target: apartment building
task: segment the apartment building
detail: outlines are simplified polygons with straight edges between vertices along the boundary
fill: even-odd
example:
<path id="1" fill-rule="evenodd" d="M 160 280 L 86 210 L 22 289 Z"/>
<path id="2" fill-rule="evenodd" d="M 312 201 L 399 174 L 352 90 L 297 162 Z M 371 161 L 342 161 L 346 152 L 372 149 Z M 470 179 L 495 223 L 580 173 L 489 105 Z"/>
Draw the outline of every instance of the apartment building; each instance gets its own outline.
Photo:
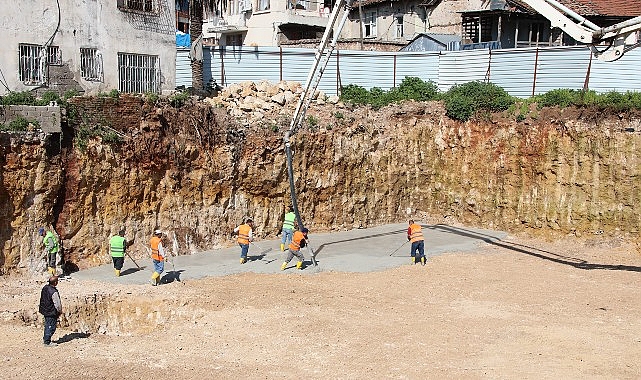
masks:
<path id="1" fill-rule="evenodd" d="M 0 2 L 0 17 L 5 25 L 3 48 L 0 52 L 0 95 L 12 91 L 44 91 L 51 90 L 61 93 L 74 89 L 83 93 L 92 94 L 116 89 L 122 92 L 140 93 L 149 92 L 160 93 L 173 91 L 175 87 L 175 4 L 173 0 L 41 0 L 21 2 L 19 6 L 9 1 Z"/>

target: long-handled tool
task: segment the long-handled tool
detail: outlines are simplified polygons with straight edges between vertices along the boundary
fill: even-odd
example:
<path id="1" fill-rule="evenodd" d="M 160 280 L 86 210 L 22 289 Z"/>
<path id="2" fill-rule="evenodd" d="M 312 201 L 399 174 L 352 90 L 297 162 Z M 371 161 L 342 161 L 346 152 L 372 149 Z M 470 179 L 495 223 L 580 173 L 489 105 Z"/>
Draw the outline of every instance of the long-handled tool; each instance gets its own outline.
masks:
<path id="1" fill-rule="evenodd" d="M 140 270 L 142 269 L 133 258 L 133 257 L 129 255 L 129 253 L 125 251 L 126 256 L 130 258 L 133 263 L 135 264 L 139 271 Z"/>
<path id="2" fill-rule="evenodd" d="M 389 254 L 390 257 L 394 255 L 393 254 L 400 250 L 409 240 L 406 241 L 400 246 L 393 251 Z"/>

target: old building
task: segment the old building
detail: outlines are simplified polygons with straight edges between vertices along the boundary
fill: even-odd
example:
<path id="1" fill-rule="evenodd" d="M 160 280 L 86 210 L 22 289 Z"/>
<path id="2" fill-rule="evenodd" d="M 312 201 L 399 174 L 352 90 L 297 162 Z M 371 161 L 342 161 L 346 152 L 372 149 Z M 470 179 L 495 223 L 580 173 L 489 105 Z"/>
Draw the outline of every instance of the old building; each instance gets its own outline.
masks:
<path id="1" fill-rule="evenodd" d="M 208 12 L 203 28 L 203 37 L 220 46 L 278 46 L 282 43 L 308 39 L 315 39 L 321 37 L 328 22 L 328 18 L 335 3 L 335 0 L 228 0 L 219 2 L 218 9 Z"/>
<path id="2" fill-rule="evenodd" d="M 577 42 L 558 28 L 552 28 L 550 21 L 538 13 L 523 0 L 493 0 L 488 9 L 478 10 L 471 9 L 462 12 L 462 48 L 507 48 L 541 46 L 559 46 L 576 45 Z M 560 0 L 559 2 L 600 27 L 608 26 L 641 15 L 641 0 Z"/>
<path id="3" fill-rule="evenodd" d="M 167 92 L 175 89 L 175 5 L 173 0 L 102 0 L 98 1 L 68 0 L 21 1 L 20 6 L 8 1 L 0 2 L 0 17 L 4 24 L 3 48 L 0 52 L 0 67 L 2 83 L 0 95 L 9 91 L 52 90 L 62 94 L 72 89 L 87 93 L 106 92 L 115 89 L 121 92 Z"/>
<path id="4" fill-rule="evenodd" d="M 490 2 L 481 0 L 469 0 L 465 1 L 453 0 L 362 0 L 354 3 L 342 36 L 348 39 L 361 39 L 366 42 L 380 41 L 393 42 L 402 47 L 422 33 L 428 33 L 444 35 L 461 35 L 461 12 L 473 9 L 487 9 Z"/>

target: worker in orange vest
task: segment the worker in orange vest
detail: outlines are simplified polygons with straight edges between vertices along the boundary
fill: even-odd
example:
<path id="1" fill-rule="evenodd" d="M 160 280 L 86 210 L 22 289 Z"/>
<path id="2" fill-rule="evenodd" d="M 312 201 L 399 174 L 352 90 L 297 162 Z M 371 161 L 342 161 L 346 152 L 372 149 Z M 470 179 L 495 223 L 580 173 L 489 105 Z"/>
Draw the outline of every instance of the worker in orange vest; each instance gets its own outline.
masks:
<path id="1" fill-rule="evenodd" d="M 426 262 L 426 258 L 424 254 L 424 239 L 423 234 L 421 230 L 421 226 L 415 223 L 414 220 L 409 220 L 409 226 L 407 232 L 407 237 L 411 244 L 411 250 L 410 254 L 412 258 L 412 264 L 415 264 L 420 261 L 423 266 Z"/>
<path id="2" fill-rule="evenodd" d="M 240 264 L 243 264 L 247 262 L 247 256 L 249 248 L 249 244 L 253 241 L 253 221 L 250 217 L 244 223 L 234 229 L 234 233 L 237 234 L 237 241 L 241 249 Z"/>
<path id="3" fill-rule="evenodd" d="M 288 254 L 284 262 L 281 266 L 281 270 L 285 270 L 288 264 L 293 258 L 295 255 L 298 259 L 298 263 L 296 265 L 296 269 L 302 269 L 304 258 L 303 254 L 300 251 L 300 249 L 306 246 L 307 242 L 308 228 L 303 228 L 299 231 L 294 232 L 293 236 L 292 241 L 289 246 Z"/>
<path id="4" fill-rule="evenodd" d="M 154 236 L 150 240 L 150 244 L 152 253 L 151 257 L 153 262 L 154 267 L 154 271 L 151 278 L 151 282 L 153 286 L 160 284 L 160 277 L 162 272 L 164 271 L 165 253 L 162 241 L 162 231 L 158 230 L 154 230 Z"/>

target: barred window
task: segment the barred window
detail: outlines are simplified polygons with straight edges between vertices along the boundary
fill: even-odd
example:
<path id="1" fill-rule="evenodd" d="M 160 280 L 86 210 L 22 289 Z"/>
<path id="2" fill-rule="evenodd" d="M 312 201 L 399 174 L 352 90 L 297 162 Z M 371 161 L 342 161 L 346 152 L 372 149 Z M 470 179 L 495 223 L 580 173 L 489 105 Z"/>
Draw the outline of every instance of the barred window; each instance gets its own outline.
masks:
<path id="1" fill-rule="evenodd" d="M 160 87 L 160 72 L 158 56 L 152 55 L 146 55 L 126 53 L 118 53 L 119 85 L 119 91 L 126 93 L 147 93 L 145 92 L 159 93 Z"/>
<path id="2" fill-rule="evenodd" d="M 88 81 L 96 81 L 103 82 L 103 69 L 102 54 L 98 49 L 94 48 L 80 48 L 81 68 L 81 72 L 82 78 Z"/>
<path id="3" fill-rule="evenodd" d="M 57 46 L 48 46 L 47 51 L 47 63 L 50 65 L 62 65 L 62 56 L 60 48 Z"/>
<path id="4" fill-rule="evenodd" d="M 43 47 L 39 45 L 29 44 L 19 44 L 19 79 L 26 85 L 40 85 L 45 83 L 46 79 L 46 64 L 45 51 Z"/>
<path id="5" fill-rule="evenodd" d="M 157 13 L 156 0 L 117 0 L 117 5 L 118 9 L 128 11 L 134 11 L 150 13 Z"/>

